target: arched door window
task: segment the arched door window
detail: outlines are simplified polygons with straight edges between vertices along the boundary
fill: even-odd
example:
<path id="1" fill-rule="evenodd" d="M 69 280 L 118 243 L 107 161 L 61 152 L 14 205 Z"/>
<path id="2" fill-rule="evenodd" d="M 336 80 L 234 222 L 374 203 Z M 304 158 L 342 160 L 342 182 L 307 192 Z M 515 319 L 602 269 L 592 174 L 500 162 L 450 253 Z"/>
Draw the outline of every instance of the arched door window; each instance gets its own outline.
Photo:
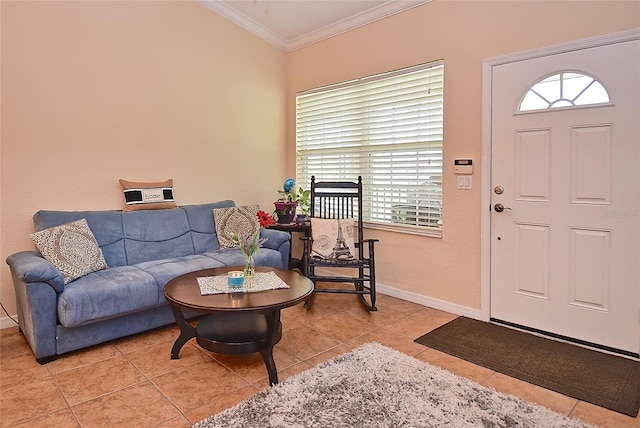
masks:
<path id="1" fill-rule="evenodd" d="M 518 112 L 526 112 L 562 108 L 568 108 L 610 103 L 610 98 L 608 92 L 598 80 L 585 73 L 574 71 L 564 71 L 549 75 L 531 86 L 525 94 L 518 108 Z"/>

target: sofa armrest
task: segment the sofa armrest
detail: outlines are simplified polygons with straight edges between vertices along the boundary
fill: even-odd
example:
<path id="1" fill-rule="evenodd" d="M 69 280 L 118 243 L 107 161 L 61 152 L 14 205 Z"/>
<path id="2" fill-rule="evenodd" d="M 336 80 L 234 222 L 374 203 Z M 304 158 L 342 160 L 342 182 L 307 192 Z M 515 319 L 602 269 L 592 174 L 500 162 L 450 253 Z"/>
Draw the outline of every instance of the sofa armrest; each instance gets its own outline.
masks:
<path id="1" fill-rule="evenodd" d="M 266 240 L 262 247 L 276 250 L 280 252 L 282 260 L 282 265 L 284 269 L 287 269 L 289 262 L 291 243 L 291 235 L 287 232 L 271 229 L 261 228 L 260 237 L 268 239 Z"/>
<path id="2" fill-rule="evenodd" d="M 47 267 L 48 262 L 35 252 L 25 252 L 12 255 L 6 260 L 10 266 L 15 293 L 18 319 L 20 328 L 32 349 L 38 362 L 43 363 L 55 358 L 57 353 L 56 340 L 57 316 L 57 292 L 55 284 L 62 287 L 63 281 L 61 275 L 53 266 Z M 32 281 L 39 276 L 49 282 Z M 57 275 L 49 270 L 54 269 Z M 35 266 L 34 270 L 29 268 Z"/>
<path id="3" fill-rule="evenodd" d="M 282 244 L 291 240 L 291 237 L 289 233 L 273 229 L 262 228 L 260 232 L 260 238 L 266 238 L 267 240 L 263 245 L 264 248 L 268 248 L 277 250 Z"/>
<path id="4" fill-rule="evenodd" d="M 52 287 L 57 293 L 61 293 L 64 289 L 64 280 L 59 270 L 35 251 L 22 251 L 9 256 L 6 261 L 9 266 L 13 277 L 25 283 L 45 283 Z"/>

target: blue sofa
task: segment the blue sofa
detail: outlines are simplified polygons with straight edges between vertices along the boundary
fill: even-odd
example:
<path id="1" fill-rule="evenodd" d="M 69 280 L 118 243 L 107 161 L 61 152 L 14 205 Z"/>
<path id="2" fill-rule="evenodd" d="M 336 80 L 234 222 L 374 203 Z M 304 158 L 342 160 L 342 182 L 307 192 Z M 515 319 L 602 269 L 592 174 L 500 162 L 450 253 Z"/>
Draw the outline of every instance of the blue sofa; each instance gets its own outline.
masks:
<path id="1" fill-rule="evenodd" d="M 213 218 L 213 208 L 233 207 L 235 202 L 228 200 L 215 203 L 185 206 L 172 209 L 146 210 L 129 212 L 115 211 L 86 211 L 82 212 L 38 211 L 33 218 L 36 231 L 85 218 L 109 267 L 81 277 L 65 285 L 61 273 L 37 251 L 23 251 L 10 255 L 7 259 L 14 283 L 20 328 L 31 346 L 38 362 L 43 363 L 56 359 L 58 355 L 176 322 L 163 293 L 163 287 L 170 280 L 182 274 L 198 270 L 226 266 L 241 266 L 244 262 L 244 256 L 238 248 L 220 249 Z M 263 228 L 260 236 L 268 239 L 255 256 L 256 265 L 277 268 L 287 267 L 290 245 L 289 233 Z"/>

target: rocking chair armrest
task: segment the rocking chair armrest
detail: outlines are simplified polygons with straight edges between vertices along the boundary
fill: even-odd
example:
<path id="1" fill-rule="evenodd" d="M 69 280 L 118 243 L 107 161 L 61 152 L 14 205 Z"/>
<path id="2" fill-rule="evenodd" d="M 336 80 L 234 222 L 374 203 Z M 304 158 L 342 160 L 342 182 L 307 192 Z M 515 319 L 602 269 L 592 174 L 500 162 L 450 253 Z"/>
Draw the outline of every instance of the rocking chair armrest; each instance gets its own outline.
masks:
<path id="1" fill-rule="evenodd" d="M 355 244 L 357 249 L 361 244 L 368 244 L 369 248 L 372 248 L 375 243 L 380 241 L 379 240 L 374 238 L 372 239 L 364 239 L 360 242 L 356 242 Z"/>
<path id="2" fill-rule="evenodd" d="M 365 242 L 370 242 L 372 243 L 379 242 L 379 239 L 373 238 L 369 238 L 371 239 L 364 239 L 362 240 L 363 244 Z"/>
<path id="3" fill-rule="evenodd" d="M 365 257 L 365 250 L 368 255 L 368 258 L 372 259 L 374 254 L 374 244 L 380 240 L 376 239 L 364 239 L 360 242 L 355 242 L 355 246 L 358 251 L 360 259 L 361 258 Z"/>

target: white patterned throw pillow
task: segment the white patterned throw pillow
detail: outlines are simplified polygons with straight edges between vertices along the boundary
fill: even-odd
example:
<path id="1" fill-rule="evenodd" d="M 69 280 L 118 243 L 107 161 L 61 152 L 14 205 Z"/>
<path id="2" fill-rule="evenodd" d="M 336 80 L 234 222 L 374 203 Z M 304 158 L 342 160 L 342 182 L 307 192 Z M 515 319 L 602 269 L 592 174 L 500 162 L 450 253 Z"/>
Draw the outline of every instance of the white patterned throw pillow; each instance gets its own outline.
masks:
<path id="1" fill-rule="evenodd" d="M 213 213 L 216 231 L 218 238 L 220 248 L 231 248 L 238 246 L 232 242 L 232 236 L 237 233 L 242 237 L 252 236 L 261 229 L 257 213 L 259 210 L 259 205 L 252 205 L 250 206 L 230 207 L 226 208 L 214 209 Z"/>
<path id="2" fill-rule="evenodd" d="M 81 219 L 76 221 L 36 232 L 30 235 L 40 253 L 62 273 L 65 285 L 74 280 L 88 274 L 108 267 L 101 250 L 94 236 L 85 219 Z"/>

